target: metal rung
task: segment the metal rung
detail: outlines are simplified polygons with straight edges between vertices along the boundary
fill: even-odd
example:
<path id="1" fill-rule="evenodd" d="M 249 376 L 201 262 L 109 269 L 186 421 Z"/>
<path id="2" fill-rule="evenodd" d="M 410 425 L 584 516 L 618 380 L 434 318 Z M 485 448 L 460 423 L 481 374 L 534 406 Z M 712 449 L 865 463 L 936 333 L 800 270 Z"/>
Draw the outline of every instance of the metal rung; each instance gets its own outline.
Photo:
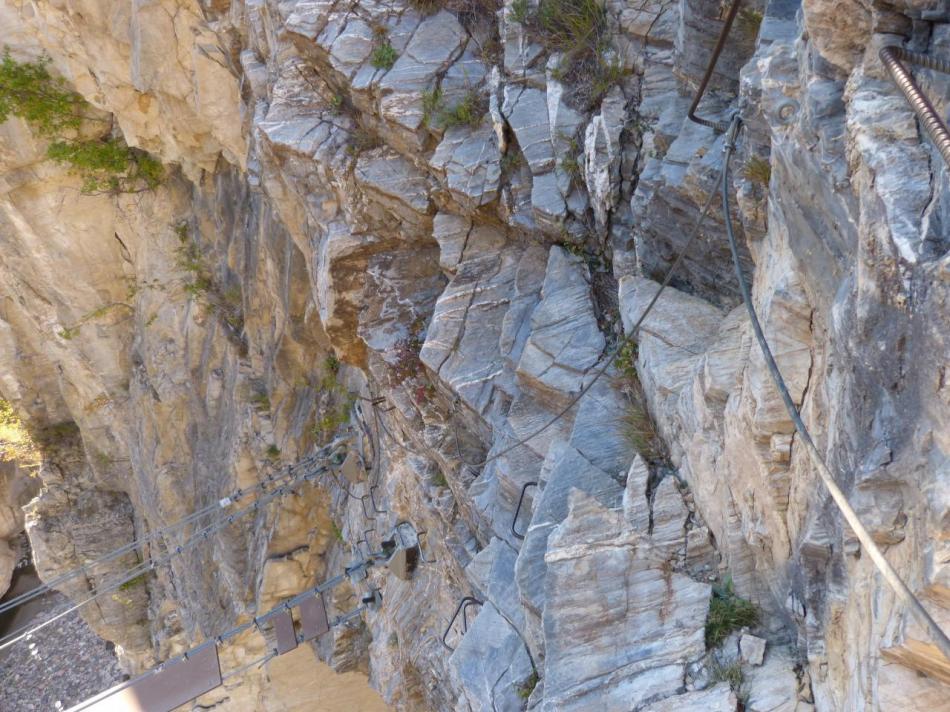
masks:
<path id="1" fill-rule="evenodd" d="M 538 481 L 529 481 L 522 488 L 516 509 L 511 524 L 511 534 L 520 540 L 525 539 L 525 535 L 519 533 L 516 529 L 516 525 L 523 503 L 527 489 L 532 486 L 538 486 Z"/>
<path id="2" fill-rule="evenodd" d="M 467 613 L 467 608 L 474 605 L 483 606 L 483 601 L 470 596 L 466 596 L 460 602 L 442 636 L 442 644 L 453 653 L 455 649 L 447 643 L 447 638 L 461 612 L 463 622 L 462 633 L 463 637 L 468 630 Z"/>

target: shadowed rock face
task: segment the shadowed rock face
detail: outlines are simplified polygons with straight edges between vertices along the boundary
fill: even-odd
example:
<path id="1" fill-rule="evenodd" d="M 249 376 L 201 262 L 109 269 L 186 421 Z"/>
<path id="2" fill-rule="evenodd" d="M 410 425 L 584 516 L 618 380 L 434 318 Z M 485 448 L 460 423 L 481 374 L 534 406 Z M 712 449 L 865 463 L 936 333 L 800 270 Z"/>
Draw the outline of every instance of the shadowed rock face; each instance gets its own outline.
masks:
<path id="1" fill-rule="evenodd" d="M 8 545 L 26 525 L 39 573 L 47 580 L 258 482 L 343 434 L 351 455 L 344 478 L 327 473 L 220 529 L 82 615 L 97 633 L 114 642 L 129 673 L 150 667 L 336 573 L 389 540 L 421 544 L 421 561 L 408 581 L 375 566 L 326 593 L 331 618 L 351 611 L 375 589 L 382 600 L 293 659 L 243 673 L 199 700 L 203 707 L 310 709 L 305 693 L 286 684 L 320 657 L 358 699 L 370 683 L 393 708 L 409 710 L 737 710 L 823 710 L 936 709 L 943 703 L 940 661 L 876 574 L 814 474 L 764 365 L 739 296 L 718 202 L 622 361 L 606 363 L 624 329 L 631 330 L 687 239 L 720 171 L 723 137 L 684 118 L 722 24 L 718 1 L 608 3 L 596 60 L 559 56 L 524 7 L 317 2 L 139 3 L 121 10 L 100 0 L 68 5 L 0 0 L 0 23 L 17 59 L 49 52 L 54 66 L 130 143 L 160 158 L 169 175 L 158 189 L 134 195 L 83 195 L 80 178 L 45 158 L 46 141 L 17 116 L 0 125 L 0 389 L 36 435 L 43 460 L 36 481 L 4 468 L 0 488 L 0 585 L 15 556 Z M 880 45 L 904 40 L 938 56 L 950 43 L 946 26 L 907 4 L 875 9 L 817 0 L 775 0 L 743 8 L 699 113 L 723 120 L 739 105 L 745 122 L 729 182 L 742 263 L 778 366 L 847 496 L 900 573 L 943 622 L 947 613 L 948 468 L 947 187 L 942 163 L 876 58 Z M 705 629 L 712 589 L 726 583 L 758 607 L 760 624 L 707 651 Z M 95 567 L 61 588 L 75 601 L 142 561 L 184 545 L 190 530 L 166 532 L 150 548 Z M 247 631 L 221 650 L 224 671 L 246 666 L 274 644 L 267 628 Z M 920 71 L 921 83 L 944 112 L 944 79 Z M 476 599 L 446 628 L 464 595 Z"/>

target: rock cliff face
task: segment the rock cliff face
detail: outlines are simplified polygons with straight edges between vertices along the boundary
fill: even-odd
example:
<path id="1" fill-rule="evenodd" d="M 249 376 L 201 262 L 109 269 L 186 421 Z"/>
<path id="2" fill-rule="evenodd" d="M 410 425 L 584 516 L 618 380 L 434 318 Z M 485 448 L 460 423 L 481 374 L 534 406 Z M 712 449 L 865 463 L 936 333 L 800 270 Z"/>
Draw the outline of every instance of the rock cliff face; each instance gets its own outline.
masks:
<path id="1" fill-rule="evenodd" d="M 333 590 L 330 615 L 346 614 L 374 589 L 382 601 L 322 638 L 312 651 L 341 674 L 321 695 L 366 700 L 365 679 L 391 707 L 408 710 L 945 710 L 947 670 L 863 553 L 817 477 L 765 369 L 740 300 L 718 200 L 631 348 L 593 380 L 657 290 L 720 175 L 724 136 L 684 118 L 723 22 L 719 1 L 568 3 L 365 2 L 156 0 L 131 4 L 2 0 L 0 22 L 15 58 L 50 55 L 54 66 L 126 139 L 162 160 L 168 177 L 156 190 L 124 195 L 84 195 L 79 177 L 45 158 L 46 143 L 19 117 L 0 124 L 0 391 L 38 437 L 41 489 L 20 518 L 19 508 L 36 483 L 4 469 L 1 484 L 0 585 L 6 581 L 6 545 L 25 525 L 39 574 L 47 581 L 299 461 L 336 437 L 346 437 L 350 465 L 300 486 L 81 612 L 133 673 L 169 658 L 343 570 L 393 537 L 421 545 L 422 559 L 408 581 L 379 566 Z M 950 285 L 947 169 L 876 57 L 881 45 L 899 43 L 939 55 L 950 46 L 948 19 L 917 4 L 773 0 L 744 6 L 699 112 L 722 121 L 738 108 L 745 120 L 731 185 L 745 270 L 768 338 L 795 400 L 849 499 L 899 572 L 945 626 L 950 622 L 950 387 L 947 376 Z M 313 656 L 244 671 L 198 701 L 203 709 L 324 709 L 286 680 L 317 668 Z M 73 580 L 61 590 L 76 601 L 144 557 L 172 554 L 188 532 L 175 532 Z M 736 600 L 729 587 L 759 610 L 754 630 L 709 636 L 710 606 Z M 574 7 L 596 14 L 596 48 L 572 46 L 551 16 Z M 224 670 L 240 669 L 266 652 L 271 640 L 252 630 L 221 648 Z M 922 84 L 942 110 L 950 96 L 946 78 L 920 70 Z"/>

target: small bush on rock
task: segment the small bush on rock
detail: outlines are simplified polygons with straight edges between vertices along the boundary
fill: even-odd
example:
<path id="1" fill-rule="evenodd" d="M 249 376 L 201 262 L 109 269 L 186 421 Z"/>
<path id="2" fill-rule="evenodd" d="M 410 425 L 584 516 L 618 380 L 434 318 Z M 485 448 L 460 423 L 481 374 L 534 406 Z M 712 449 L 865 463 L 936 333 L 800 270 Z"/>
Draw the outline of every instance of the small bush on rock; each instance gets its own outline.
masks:
<path id="1" fill-rule="evenodd" d="M 705 636 L 707 648 L 713 648 L 720 644 L 730 633 L 743 627 L 754 627 L 759 621 L 759 611 L 753 603 L 736 595 L 733 590 L 732 578 L 727 578 L 721 585 L 713 587 L 705 631 Z"/>
<path id="2" fill-rule="evenodd" d="M 0 124 L 12 115 L 23 119 L 42 137 L 55 139 L 48 147 L 47 154 L 50 159 L 66 164 L 82 178 L 82 192 L 87 194 L 102 193 L 134 193 L 155 189 L 164 179 L 164 169 L 160 163 L 143 151 L 129 147 L 117 136 L 105 136 L 94 140 L 80 137 L 81 128 L 89 122 L 102 121 L 87 114 L 89 106 L 78 93 L 71 90 L 62 78 L 52 76 L 49 71 L 50 59 L 45 57 L 29 62 L 17 62 L 6 49 L 0 60 Z"/>

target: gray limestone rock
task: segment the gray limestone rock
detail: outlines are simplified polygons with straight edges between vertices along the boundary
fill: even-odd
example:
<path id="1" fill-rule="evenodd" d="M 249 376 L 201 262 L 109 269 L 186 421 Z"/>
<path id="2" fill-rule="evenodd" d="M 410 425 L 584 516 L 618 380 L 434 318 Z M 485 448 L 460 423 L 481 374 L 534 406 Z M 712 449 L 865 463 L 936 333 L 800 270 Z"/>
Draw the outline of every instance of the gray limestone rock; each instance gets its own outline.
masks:
<path id="1" fill-rule="evenodd" d="M 664 697 L 682 684 L 685 663 L 700 657 L 705 652 L 704 629 L 711 587 L 652 563 L 636 536 L 627 530 L 621 509 L 608 510 L 603 504 L 576 489 L 570 495 L 569 515 L 551 534 L 546 555 L 545 600 L 543 623 L 545 650 L 545 710 L 633 709 L 653 699 Z"/>
<path id="2" fill-rule="evenodd" d="M 432 167 L 445 172 L 448 189 L 459 203 L 469 209 L 474 209 L 491 202 L 497 198 L 500 178 L 500 154 L 495 133 L 490 123 L 484 122 L 477 128 L 457 127 L 449 129 L 430 160 Z"/>
<path id="3" fill-rule="evenodd" d="M 552 532 L 568 515 L 570 492 L 578 489 L 609 507 L 618 506 L 622 495 L 622 488 L 616 479 L 595 466 L 572 447 L 563 442 L 551 447 L 547 459 L 547 479 L 535 501 L 534 511 L 519 554 L 516 569 L 518 585 L 524 605 L 530 610 L 539 613 L 544 610 L 547 587 L 545 583 L 546 564 L 545 553 L 548 548 L 548 539 Z"/>
<path id="4" fill-rule="evenodd" d="M 531 316 L 531 331 L 518 364 L 517 374 L 525 385 L 556 396 L 573 393 L 580 388 L 585 374 L 601 357 L 605 343 L 604 337 L 598 328 L 593 308 L 587 267 L 558 246 L 550 249 L 541 302 Z"/>
<path id="5" fill-rule="evenodd" d="M 527 684 L 533 672 L 533 666 L 522 639 L 491 603 L 486 603 L 470 628 L 448 660 L 448 665 L 454 686 L 460 690 L 470 709 L 476 712 L 487 712 L 496 710 L 513 711 L 522 709 L 523 701 L 518 691 Z"/>

